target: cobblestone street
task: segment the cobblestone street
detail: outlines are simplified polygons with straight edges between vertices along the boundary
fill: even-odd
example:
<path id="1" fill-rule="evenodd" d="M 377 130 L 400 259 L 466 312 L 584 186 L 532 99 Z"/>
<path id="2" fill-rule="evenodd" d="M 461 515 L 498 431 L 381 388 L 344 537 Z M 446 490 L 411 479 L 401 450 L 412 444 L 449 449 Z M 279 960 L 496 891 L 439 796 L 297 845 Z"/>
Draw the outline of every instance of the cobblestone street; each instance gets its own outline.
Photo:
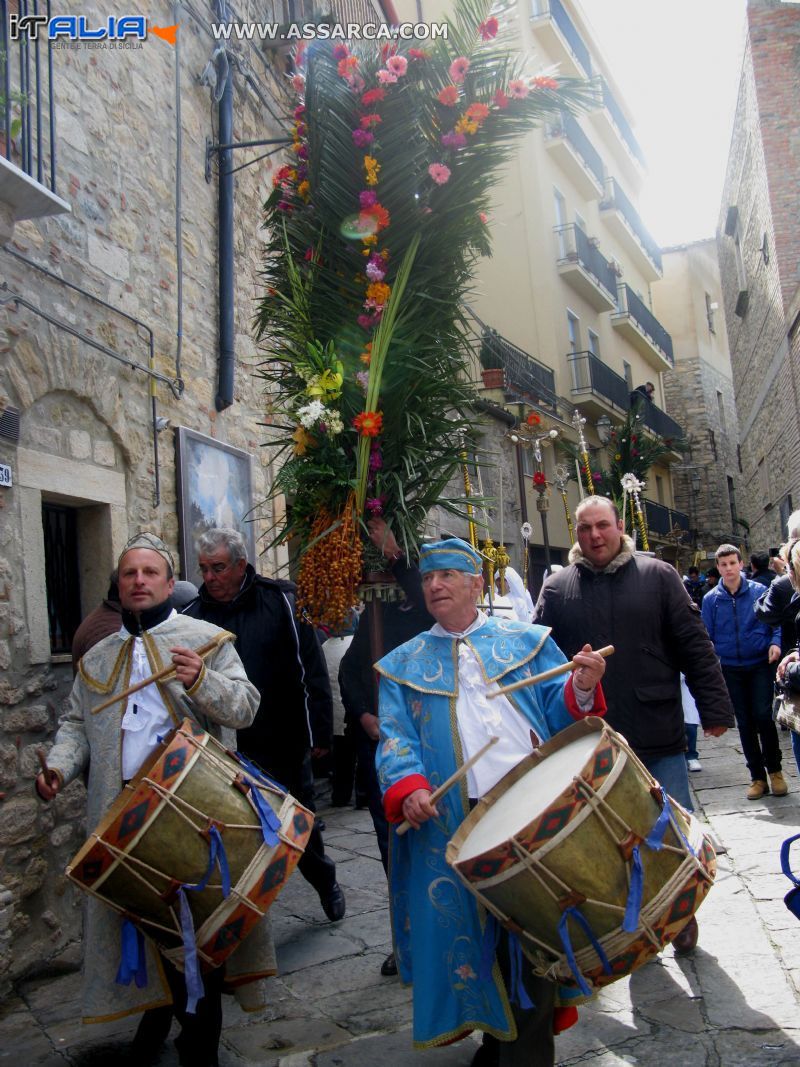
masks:
<path id="1" fill-rule="evenodd" d="M 593 1004 L 581 1009 L 579 1023 L 556 1041 L 559 1065 L 590 1063 L 595 1067 L 628 1064 L 710 1067 L 800 1065 L 800 925 L 781 900 L 791 886 L 779 870 L 780 841 L 800 829 L 800 788 L 787 733 L 781 736 L 791 793 L 784 799 L 745 800 L 747 775 L 735 731 L 720 740 L 701 742 L 702 772 L 691 776 L 701 811 L 727 852 L 720 856 L 717 882 L 699 912 L 700 943 L 692 958 L 676 960 L 671 951 L 603 991 Z M 467 1067 L 476 1047 L 471 1041 L 422 1053 L 412 1051 L 410 1033 L 410 993 L 394 978 L 380 978 L 379 966 L 391 947 L 385 884 L 368 812 L 328 807 L 324 789 L 319 804 L 327 826 L 325 837 L 347 896 L 347 917 L 334 927 L 325 921 L 314 892 L 296 873 L 272 911 L 281 976 L 271 981 L 272 998 L 269 1010 L 248 1016 L 228 997 L 220 1063 L 225 1067 L 371 1067 L 386 1064 Z M 0 1064 L 91 1067 L 114 1063 L 135 1027 L 130 1020 L 105 1028 L 83 1026 L 79 1020 L 79 975 L 75 972 L 24 982 L 0 1016 Z M 170 1043 L 161 1056 L 160 1067 L 173 1067 L 178 1059 Z"/>

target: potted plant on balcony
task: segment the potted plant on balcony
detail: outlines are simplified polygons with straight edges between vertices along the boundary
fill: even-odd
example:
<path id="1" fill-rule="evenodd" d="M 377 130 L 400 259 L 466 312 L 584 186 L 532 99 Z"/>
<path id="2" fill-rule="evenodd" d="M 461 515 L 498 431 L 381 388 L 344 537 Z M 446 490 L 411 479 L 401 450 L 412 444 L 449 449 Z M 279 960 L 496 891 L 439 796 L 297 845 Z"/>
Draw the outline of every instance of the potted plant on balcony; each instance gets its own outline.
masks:
<path id="1" fill-rule="evenodd" d="M 502 357 L 500 351 L 500 338 L 496 330 L 486 329 L 481 340 L 480 357 L 483 385 L 485 389 L 503 389 L 505 384 L 505 372 Z"/>

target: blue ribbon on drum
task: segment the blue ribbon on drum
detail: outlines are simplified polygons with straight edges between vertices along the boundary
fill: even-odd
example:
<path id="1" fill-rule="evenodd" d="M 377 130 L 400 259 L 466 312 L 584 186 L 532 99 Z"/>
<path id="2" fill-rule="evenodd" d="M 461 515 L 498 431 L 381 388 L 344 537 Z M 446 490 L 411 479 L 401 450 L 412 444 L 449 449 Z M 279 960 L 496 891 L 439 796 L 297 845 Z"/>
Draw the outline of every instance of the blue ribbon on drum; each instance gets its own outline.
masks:
<path id="1" fill-rule="evenodd" d="M 560 921 L 558 931 L 570 969 L 583 994 L 590 995 L 591 991 L 577 965 L 569 934 L 568 921 L 570 915 L 582 927 L 600 960 L 605 974 L 610 975 L 612 971 L 607 958 L 584 915 L 575 906 L 565 909 Z M 632 933 L 638 930 L 643 896 L 644 875 L 639 844 L 633 847 L 631 857 L 631 876 L 622 926 L 623 932 Z M 660 787 L 662 807 L 657 819 L 644 841 L 645 845 L 652 851 L 660 851 L 664 845 L 664 837 L 668 826 L 672 823 L 678 835 L 692 856 L 697 855 L 677 823 L 672 817 L 672 806 L 665 789 Z"/>
<path id="2" fill-rule="evenodd" d="M 261 823 L 262 832 L 264 843 L 269 847 L 276 847 L 279 843 L 278 832 L 281 826 L 281 821 L 259 790 L 256 783 L 261 783 L 285 793 L 286 791 L 283 787 L 268 776 L 256 765 L 237 751 L 236 756 L 238 761 L 254 781 L 249 782 L 251 786 L 250 794 Z"/>
<path id="3" fill-rule="evenodd" d="M 227 898 L 231 891 L 230 870 L 222 837 L 217 827 L 212 825 L 208 830 L 209 842 L 209 863 L 202 878 L 197 884 L 185 883 L 178 889 L 179 912 L 184 954 L 184 970 L 187 993 L 187 1014 L 195 1014 L 198 1001 L 204 996 L 204 990 L 197 953 L 196 939 L 193 919 L 186 895 L 186 890 L 197 892 L 205 889 L 215 868 L 219 867 L 221 877 L 223 898 Z M 121 961 L 116 978 L 117 984 L 128 985 L 134 979 L 138 988 L 142 988 L 147 982 L 143 933 L 127 918 L 122 924 L 121 937 Z"/>
<path id="4" fill-rule="evenodd" d="M 523 954 L 519 936 L 506 929 L 510 967 L 510 987 L 509 992 L 510 1000 L 524 1010 L 532 1010 L 535 1006 L 529 996 L 524 984 L 523 973 Z M 490 982 L 496 954 L 501 935 L 501 926 L 493 914 L 489 913 L 485 923 L 481 947 L 481 954 L 479 968 L 479 981 Z"/>

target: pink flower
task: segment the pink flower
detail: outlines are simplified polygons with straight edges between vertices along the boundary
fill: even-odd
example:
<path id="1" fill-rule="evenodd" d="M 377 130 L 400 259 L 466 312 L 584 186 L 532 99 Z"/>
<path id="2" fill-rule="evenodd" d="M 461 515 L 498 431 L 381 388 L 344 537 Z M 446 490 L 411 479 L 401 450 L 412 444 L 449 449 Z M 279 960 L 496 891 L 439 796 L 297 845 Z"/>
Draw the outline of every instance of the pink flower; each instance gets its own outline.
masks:
<path id="1" fill-rule="evenodd" d="M 382 458 L 382 453 L 379 445 L 373 441 L 369 458 L 369 472 L 373 474 L 383 467 Z"/>
<path id="2" fill-rule="evenodd" d="M 385 276 L 385 271 L 379 266 L 371 261 L 369 261 L 365 269 L 365 272 L 370 281 L 382 281 Z"/>
<path id="3" fill-rule="evenodd" d="M 294 90 L 299 93 L 303 92 L 305 87 L 305 77 L 301 74 L 294 74 L 291 80 L 291 83 Z"/>
<path id="4" fill-rule="evenodd" d="M 510 81 L 508 88 L 508 92 L 511 97 L 515 99 L 525 99 L 529 93 L 529 89 L 525 82 L 520 79 Z"/>
<path id="5" fill-rule="evenodd" d="M 451 175 L 450 169 L 444 165 L 439 163 L 433 163 L 428 167 L 428 172 L 433 181 L 438 185 L 443 185 L 448 181 Z"/>
<path id="6" fill-rule="evenodd" d="M 450 66 L 449 71 L 450 76 L 453 82 L 457 84 L 462 83 L 467 72 L 470 66 L 470 62 L 467 58 L 462 56 L 454 60 Z"/>
<path id="7" fill-rule="evenodd" d="M 446 147 L 458 148 L 466 145 L 466 136 L 462 133 L 457 133 L 454 131 L 450 131 L 441 137 L 441 144 Z"/>
<path id="8" fill-rule="evenodd" d="M 480 211 L 478 216 L 482 224 L 487 225 L 489 221 L 489 217 L 487 213 Z"/>
<path id="9" fill-rule="evenodd" d="M 499 26 L 497 18 L 493 16 L 480 23 L 478 29 L 482 40 L 486 41 L 495 38 L 498 32 Z"/>
<path id="10" fill-rule="evenodd" d="M 406 75 L 408 63 L 406 58 L 398 55 L 393 55 L 386 62 L 387 69 L 398 76 Z"/>
<path id="11" fill-rule="evenodd" d="M 366 394 L 369 381 L 369 371 L 363 370 L 356 373 L 356 380 Z"/>
<path id="12" fill-rule="evenodd" d="M 381 85 L 393 84 L 397 82 L 397 75 L 390 71 L 382 69 L 377 72 L 377 78 Z"/>
<path id="13" fill-rule="evenodd" d="M 497 107 L 501 109 L 507 108 L 509 104 L 509 99 L 505 92 L 499 89 L 498 89 L 494 95 L 494 102 Z"/>
<path id="14" fill-rule="evenodd" d="M 349 50 L 347 44 L 340 43 L 335 46 L 333 50 L 333 56 L 337 61 L 346 58 L 349 54 Z"/>
<path id="15" fill-rule="evenodd" d="M 360 148 L 364 148 L 374 141 L 374 136 L 370 131 L 361 129 L 359 128 L 352 131 L 352 140 L 355 145 Z"/>
<path id="16" fill-rule="evenodd" d="M 375 205 L 378 201 L 377 194 L 371 190 L 364 190 L 359 195 L 360 208 L 366 209 Z"/>
<path id="17" fill-rule="evenodd" d="M 364 90 L 366 83 L 364 79 L 361 75 L 356 73 L 349 76 L 345 79 L 351 90 L 355 93 L 360 93 Z"/>
<path id="18" fill-rule="evenodd" d="M 381 497 L 368 498 L 365 503 L 366 509 L 373 515 L 380 515 L 383 513 L 384 499 L 381 495 Z"/>
<path id="19" fill-rule="evenodd" d="M 428 53 L 423 50 L 413 48 L 408 49 L 408 55 L 410 59 L 415 60 L 424 60 L 428 58 Z"/>

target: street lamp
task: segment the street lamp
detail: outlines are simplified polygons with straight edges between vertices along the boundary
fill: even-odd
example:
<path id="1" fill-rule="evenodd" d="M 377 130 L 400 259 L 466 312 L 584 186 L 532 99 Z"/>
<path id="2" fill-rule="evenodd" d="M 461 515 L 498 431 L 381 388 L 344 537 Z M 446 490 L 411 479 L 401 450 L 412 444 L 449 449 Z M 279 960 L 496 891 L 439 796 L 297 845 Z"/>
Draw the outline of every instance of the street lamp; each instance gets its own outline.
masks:
<path id="1" fill-rule="evenodd" d="M 604 414 L 596 421 L 596 431 L 601 444 L 606 445 L 610 441 L 612 425 L 610 418 Z"/>

